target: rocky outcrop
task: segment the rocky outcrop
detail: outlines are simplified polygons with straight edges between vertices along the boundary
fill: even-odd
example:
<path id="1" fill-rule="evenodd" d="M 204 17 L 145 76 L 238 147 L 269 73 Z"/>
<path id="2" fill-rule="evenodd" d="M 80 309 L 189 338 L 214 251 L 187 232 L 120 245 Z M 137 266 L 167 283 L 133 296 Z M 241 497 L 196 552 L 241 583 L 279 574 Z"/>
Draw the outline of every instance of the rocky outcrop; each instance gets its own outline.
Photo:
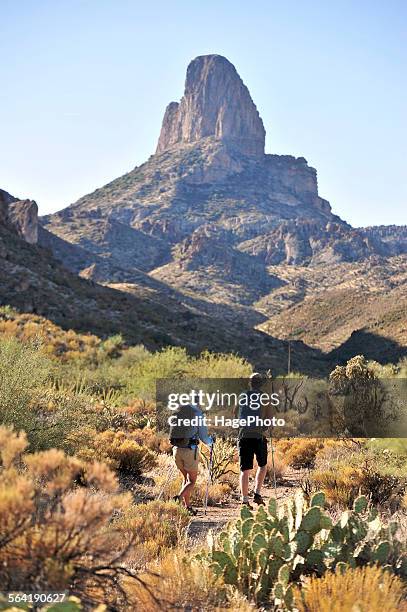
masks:
<path id="1" fill-rule="evenodd" d="M 157 148 L 157 154 L 173 147 L 193 143 L 208 137 L 212 137 L 232 146 L 245 155 L 261 156 L 264 152 L 265 134 L 263 123 L 247 88 L 242 81 L 235 68 L 227 59 L 219 55 L 209 55 L 196 57 L 188 66 L 184 94 L 180 103 L 171 102 L 166 109 Z"/>
<path id="2" fill-rule="evenodd" d="M 290 265 L 327 264 L 359 261 L 375 255 L 386 257 L 398 255 L 407 252 L 407 226 L 374 227 L 370 228 L 353 228 L 346 224 L 337 222 L 319 223 L 303 220 L 294 220 L 281 223 L 271 231 L 239 244 L 239 249 L 254 256 L 259 257 L 265 264 L 270 265 L 285 263 Z"/>
<path id="3" fill-rule="evenodd" d="M 38 207 L 35 201 L 26 199 L 28 200 L 20 200 L 13 202 L 9 205 L 9 219 L 19 235 L 27 242 L 31 244 L 36 244 L 38 240 Z"/>
<path id="4" fill-rule="evenodd" d="M 9 193 L 1 189 L 0 190 L 0 223 L 4 225 L 8 224 L 8 209 L 9 205 L 14 199 Z"/>
<path id="5" fill-rule="evenodd" d="M 19 200 L 0 188 L 0 223 L 1 223 L 14 231 L 27 242 L 31 244 L 36 244 L 38 240 L 38 207 L 35 201 L 27 199 L 25 200 Z"/>

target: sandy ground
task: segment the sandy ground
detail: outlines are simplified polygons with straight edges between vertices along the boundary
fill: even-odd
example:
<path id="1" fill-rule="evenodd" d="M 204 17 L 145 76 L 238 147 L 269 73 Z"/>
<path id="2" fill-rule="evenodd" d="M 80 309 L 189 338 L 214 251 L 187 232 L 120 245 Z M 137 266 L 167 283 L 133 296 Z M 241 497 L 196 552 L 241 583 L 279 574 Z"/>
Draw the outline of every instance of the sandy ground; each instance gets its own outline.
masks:
<path id="1" fill-rule="evenodd" d="M 187 531 L 187 536 L 191 541 L 191 543 L 198 543 L 205 540 L 209 530 L 216 532 L 221 530 L 228 522 L 237 518 L 241 507 L 240 498 L 236 492 L 228 502 L 221 505 L 209 506 L 205 515 L 204 508 L 196 508 L 198 512 L 197 516 L 193 517 Z M 269 498 L 277 496 L 277 502 L 282 501 L 294 496 L 299 487 L 299 472 L 291 469 L 284 478 L 284 482 L 278 485 L 276 493 L 271 486 L 264 486 L 262 493 L 264 499 L 267 505 Z M 253 508 L 258 507 L 251 501 Z"/>

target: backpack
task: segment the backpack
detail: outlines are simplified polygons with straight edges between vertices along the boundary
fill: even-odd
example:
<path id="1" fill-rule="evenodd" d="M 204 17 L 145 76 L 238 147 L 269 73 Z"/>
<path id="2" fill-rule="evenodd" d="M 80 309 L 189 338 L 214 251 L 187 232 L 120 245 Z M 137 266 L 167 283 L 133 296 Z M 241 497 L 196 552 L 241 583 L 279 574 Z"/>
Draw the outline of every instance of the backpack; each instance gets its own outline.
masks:
<path id="1" fill-rule="evenodd" d="M 171 445 L 182 448 L 188 448 L 199 443 L 196 433 L 193 437 L 185 434 L 189 434 L 191 426 L 173 425 L 170 428 L 169 437 Z M 177 419 L 191 419 L 195 416 L 191 405 L 181 406 L 174 413 Z"/>

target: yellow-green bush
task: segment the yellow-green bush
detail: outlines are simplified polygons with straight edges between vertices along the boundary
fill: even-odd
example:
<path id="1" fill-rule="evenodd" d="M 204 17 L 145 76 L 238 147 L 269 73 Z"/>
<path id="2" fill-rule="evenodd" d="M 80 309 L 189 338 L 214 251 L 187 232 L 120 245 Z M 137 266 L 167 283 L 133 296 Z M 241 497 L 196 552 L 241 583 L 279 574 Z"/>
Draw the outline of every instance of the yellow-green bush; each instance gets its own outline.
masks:
<path id="1" fill-rule="evenodd" d="M 71 441 L 76 444 L 75 453 L 80 459 L 87 461 L 99 460 L 105 463 L 111 468 L 123 473 L 130 473 L 134 476 L 152 468 L 156 462 L 156 454 L 151 451 L 148 447 L 140 445 L 129 437 L 129 435 L 122 431 L 115 431 L 109 430 L 98 433 L 94 430 L 87 428 L 72 434 Z"/>
<path id="2" fill-rule="evenodd" d="M 354 610 L 358 612 L 401 612 L 407 610 L 406 591 L 400 579 L 378 567 L 362 567 L 364 568 L 348 569 L 344 572 L 327 573 L 321 578 L 314 577 L 309 580 L 301 591 L 297 590 L 294 597 L 296 609 L 300 612 L 350 612 Z"/>
<path id="3" fill-rule="evenodd" d="M 27 314 L 21 314 L 11 309 L 2 307 L 0 310 L 0 335 L 8 338 L 12 337 L 20 340 L 25 343 L 36 342 L 40 344 L 42 352 L 51 357 L 55 357 L 62 361 L 67 361 L 80 358 L 85 358 L 90 361 L 95 360 L 101 343 L 99 338 L 91 334 L 80 334 L 72 330 L 64 330 L 47 319 L 39 315 Z"/>

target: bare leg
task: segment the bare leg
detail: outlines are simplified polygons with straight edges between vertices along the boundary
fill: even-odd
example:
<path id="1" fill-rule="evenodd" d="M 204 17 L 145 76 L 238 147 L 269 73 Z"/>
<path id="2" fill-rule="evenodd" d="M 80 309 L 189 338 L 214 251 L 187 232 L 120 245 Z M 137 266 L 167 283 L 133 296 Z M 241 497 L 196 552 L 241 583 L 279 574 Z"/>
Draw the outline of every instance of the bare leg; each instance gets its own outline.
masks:
<path id="1" fill-rule="evenodd" d="M 251 470 L 244 470 L 240 472 L 240 487 L 242 498 L 247 498 L 248 496 L 249 482 L 249 478 Z"/>
<path id="2" fill-rule="evenodd" d="M 186 472 L 185 482 L 179 494 L 179 496 L 183 499 L 185 506 L 189 507 L 190 503 L 190 497 L 193 489 L 195 485 L 198 473 L 196 470 L 192 472 Z"/>
<path id="3" fill-rule="evenodd" d="M 262 467 L 258 467 L 255 478 L 255 493 L 261 494 L 261 490 L 267 471 L 267 465 L 266 465 Z"/>

